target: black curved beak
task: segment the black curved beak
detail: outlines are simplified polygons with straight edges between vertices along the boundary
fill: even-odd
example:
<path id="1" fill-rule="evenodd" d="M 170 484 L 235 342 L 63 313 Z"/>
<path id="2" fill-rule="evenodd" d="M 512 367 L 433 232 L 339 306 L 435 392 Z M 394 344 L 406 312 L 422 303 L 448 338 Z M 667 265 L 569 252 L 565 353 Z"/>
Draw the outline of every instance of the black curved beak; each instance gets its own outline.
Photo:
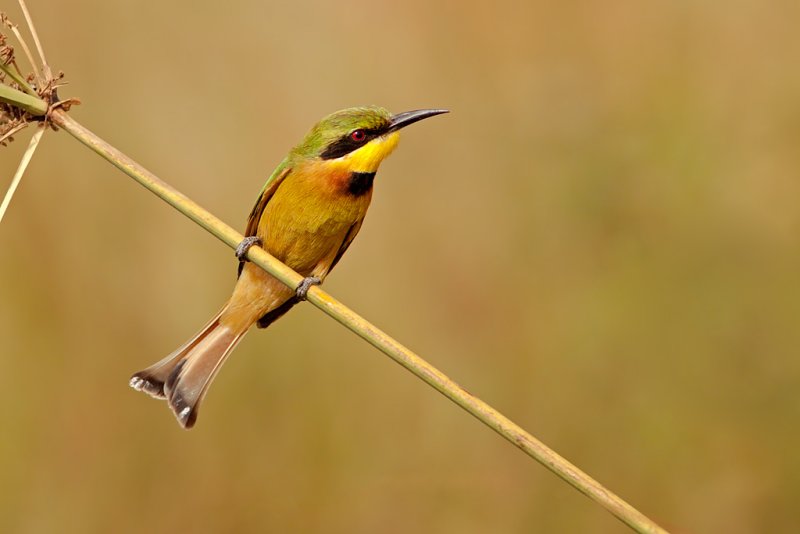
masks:
<path id="1" fill-rule="evenodd" d="M 423 109 L 404 112 L 392 116 L 389 128 L 386 133 L 396 131 L 409 125 L 429 117 L 449 112 L 449 110 L 439 109 Z"/>

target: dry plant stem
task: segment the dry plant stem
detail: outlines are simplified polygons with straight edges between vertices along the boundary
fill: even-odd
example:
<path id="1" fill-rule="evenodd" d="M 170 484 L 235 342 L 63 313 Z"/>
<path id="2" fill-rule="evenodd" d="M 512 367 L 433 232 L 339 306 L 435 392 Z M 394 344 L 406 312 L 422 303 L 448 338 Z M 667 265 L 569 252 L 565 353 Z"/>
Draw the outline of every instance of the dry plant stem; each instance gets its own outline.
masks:
<path id="1" fill-rule="evenodd" d="M 13 178 L 8 190 L 0 206 L 0 222 L 1 222 L 13 196 L 30 161 L 40 141 L 45 130 L 45 127 L 40 127 L 34 134 Z"/>
<path id="2" fill-rule="evenodd" d="M 10 27 L 15 36 L 22 47 L 26 57 L 30 64 L 35 67 L 36 64 L 28 46 L 26 42 L 19 31 L 18 27 L 15 24 Z M 42 82 L 41 77 L 38 72 L 34 72 L 37 81 L 41 86 Z"/>
<path id="3" fill-rule="evenodd" d="M 0 136 L 0 144 L 11 138 L 29 125 L 29 123 L 24 123 L 24 122 L 17 125 Z"/>
<path id="4" fill-rule="evenodd" d="M 44 52 L 36 30 L 26 4 L 24 0 L 19 0 L 19 4 L 22 10 L 35 44 L 41 61 L 41 67 L 43 72 L 44 78 L 43 82 L 52 79 L 52 73 L 48 64 L 45 58 Z M 31 60 L 32 66 L 37 64 Z"/>
<path id="5" fill-rule="evenodd" d="M 308 301 L 341 323 L 423 380 L 580 491 L 601 505 L 634 530 L 641 533 L 665 533 L 667 532 L 623 500 L 539 441 L 513 422 L 484 402 L 469 393 L 440 371 L 335 299 L 317 286 L 312 286 L 308 293 Z M 52 122 L 65 130 L 231 247 L 236 248 L 243 236 L 123 154 L 100 139 L 59 109 L 51 114 Z M 257 246 L 248 251 L 248 258 L 291 288 L 296 287 L 304 278 Z"/>
<path id="6" fill-rule="evenodd" d="M 46 114 L 48 109 L 47 103 L 39 98 L 30 95 L 17 90 L 6 85 L 0 84 L 0 101 L 16 106 L 30 113 L 35 116 L 42 116 Z"/>
<path id="7" fill-rule="evenodd" d="M 16 82 L 25 92 L 33 97 L 38 99 L 39 95 L 34 91 L 17 71 L 9 65 L 0 62 L 0 69 L 2 70 Z"/>

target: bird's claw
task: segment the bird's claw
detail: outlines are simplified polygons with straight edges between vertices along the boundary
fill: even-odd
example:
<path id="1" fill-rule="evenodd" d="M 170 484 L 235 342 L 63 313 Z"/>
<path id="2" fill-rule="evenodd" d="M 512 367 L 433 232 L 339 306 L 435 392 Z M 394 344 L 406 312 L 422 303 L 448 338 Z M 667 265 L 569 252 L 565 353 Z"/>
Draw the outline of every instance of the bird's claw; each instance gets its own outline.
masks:
<path id="1" fill-rule="evenodd" d="M 307 297 L 307 294 L 311 286 L 321 284 L 321 279 L 315 276 L 311 276 L 303 279 L 296 289 L 296 296 L 297 300 L 301 301 L 305 301 Z"/>
<path id="2" fill-rule="evenodd" d="M 244 262 L 249 261 L 247 258 L 247 254 L 249 250 L 252 246 L 261 246 L 263 243 L 261 239 L 257 236 L 250 236 L 244 238 L 235 249 L 235 254 L 239 261 Z"/>

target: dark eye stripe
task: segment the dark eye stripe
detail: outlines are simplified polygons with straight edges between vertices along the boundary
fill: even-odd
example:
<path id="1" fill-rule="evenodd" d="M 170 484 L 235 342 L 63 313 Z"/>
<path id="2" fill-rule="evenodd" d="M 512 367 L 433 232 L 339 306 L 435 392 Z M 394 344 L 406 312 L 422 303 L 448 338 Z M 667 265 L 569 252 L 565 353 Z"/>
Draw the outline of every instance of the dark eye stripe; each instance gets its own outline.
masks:
<path id="1" fill-rule="evenodd" d="M 350 132 L 327 146 L 320 156 L 323 159 L 335 159 L 344 156 L 353 151 L 361 147 L 382 133 L 376 130 L 364 129 L 365 137 L 360 141 L 353 140 Z"/>

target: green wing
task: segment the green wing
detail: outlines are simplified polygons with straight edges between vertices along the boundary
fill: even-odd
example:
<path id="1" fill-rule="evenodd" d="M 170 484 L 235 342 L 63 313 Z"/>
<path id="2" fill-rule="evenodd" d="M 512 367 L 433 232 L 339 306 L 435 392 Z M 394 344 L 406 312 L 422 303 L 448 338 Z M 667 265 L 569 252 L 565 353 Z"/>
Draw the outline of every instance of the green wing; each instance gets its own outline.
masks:
<path id="1" fill-rule="evenodd" d="M 255 236 L 257 234 L 259 222 L 264 211 L 267 205 L 277 189 L 282 182 L 290 172 L 291 168 L 286 158 L 276 169 L 268 179 L 263 187 L 255 204 L 249 215 L 245 231 L 245 237 Z M 238 267 L 237 276 L 241 275 L 242 270 L 244 266 L 244 262 L 240 262 Z"/>
<path id="2" fill-rule="evenodd" d="M 257 233 L 258 224 L 265 208 L 279 186 L 291 170 L 287 158 L 279 165 L 268 179 L 263 187 L 255 204 L 249 215 L 245 232 L 245 237 L 255 236 Z"/>
<path id="3" fill-rule="evenodd" d="M 361 227 L 363 222 L 363 218 L 351 226 L 342 243 L 334 259 L 328 272 L 329 272 L 334 268 L 346 251 L 356 236 L 359 231 Z"/>

